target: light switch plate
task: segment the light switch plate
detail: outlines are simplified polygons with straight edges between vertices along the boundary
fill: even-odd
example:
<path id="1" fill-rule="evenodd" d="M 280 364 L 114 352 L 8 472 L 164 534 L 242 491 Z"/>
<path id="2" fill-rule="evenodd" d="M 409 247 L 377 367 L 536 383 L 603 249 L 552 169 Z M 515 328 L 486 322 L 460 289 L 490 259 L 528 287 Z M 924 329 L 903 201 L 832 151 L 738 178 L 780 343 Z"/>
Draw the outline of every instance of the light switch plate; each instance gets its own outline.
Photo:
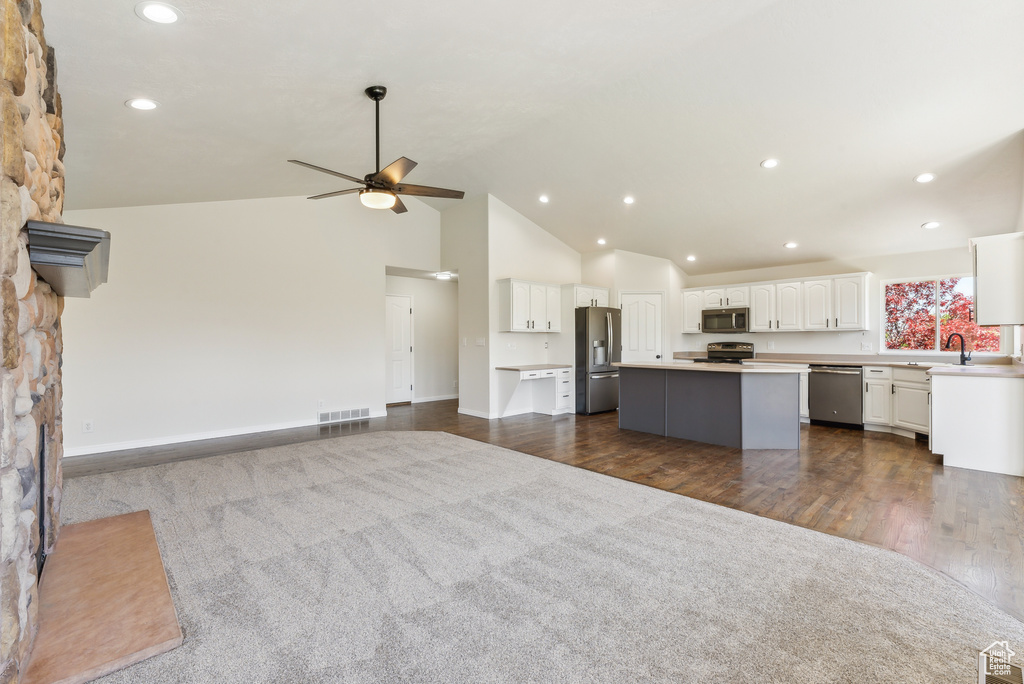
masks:
<path id="1" fill-rule="evenodd" d="M 862 342 L 861 345 L 861 350 L 864 351 L 871 351 L 872 349 L 872 343 L 870 342 Z"/>

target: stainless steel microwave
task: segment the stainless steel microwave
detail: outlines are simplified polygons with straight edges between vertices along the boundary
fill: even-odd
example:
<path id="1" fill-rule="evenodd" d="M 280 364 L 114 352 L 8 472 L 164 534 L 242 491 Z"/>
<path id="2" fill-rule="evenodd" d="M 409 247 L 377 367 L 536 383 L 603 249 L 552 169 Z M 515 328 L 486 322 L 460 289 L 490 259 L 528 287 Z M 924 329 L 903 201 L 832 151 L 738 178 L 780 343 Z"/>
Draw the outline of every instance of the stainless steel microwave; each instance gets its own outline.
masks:
<path id="1" fill-rule="evenodd" d="M 707 333 L 733 333 L 748 332 L 749 308 L 742 307 L 734 308 L 712 309 L 703 310 L 701 331 Z"/>

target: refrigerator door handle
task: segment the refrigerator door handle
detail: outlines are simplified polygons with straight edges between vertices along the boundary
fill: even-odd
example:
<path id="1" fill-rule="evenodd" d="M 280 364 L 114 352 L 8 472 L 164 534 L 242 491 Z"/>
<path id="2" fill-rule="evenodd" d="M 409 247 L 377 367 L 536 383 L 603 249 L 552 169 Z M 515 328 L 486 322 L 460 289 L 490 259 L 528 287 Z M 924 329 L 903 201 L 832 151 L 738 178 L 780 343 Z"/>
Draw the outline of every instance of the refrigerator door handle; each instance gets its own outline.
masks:
<path id="1" fill-rule="evenodd" d="M 618 373 L 609 374 L 605 373 L 606 374 L 591 374 L 589 379 L 594 380 L 612 378 L 616 378 L 620 377 Z"/>
<path id="2" fill-rule="evenodd" d="M 606 312 L 606 319 L 609 349 L 608 352 L 609 363 L 611 363 L 614 358 L 614 340 L 612 316 L 611 312 Z"/>

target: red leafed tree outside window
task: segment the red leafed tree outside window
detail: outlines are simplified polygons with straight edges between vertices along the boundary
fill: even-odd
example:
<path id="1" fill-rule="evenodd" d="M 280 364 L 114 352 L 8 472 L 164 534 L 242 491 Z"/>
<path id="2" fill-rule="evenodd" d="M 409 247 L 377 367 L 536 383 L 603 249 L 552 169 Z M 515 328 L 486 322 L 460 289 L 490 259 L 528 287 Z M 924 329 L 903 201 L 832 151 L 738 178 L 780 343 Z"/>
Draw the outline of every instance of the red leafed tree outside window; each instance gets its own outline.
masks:
<path id="1" fill-rule="evenodd" d="M 940 280 L 916 281 L 886 284 L 885 289 L 885 348 L 892 350 L 945 350 L 945 342 L 953 332 L 963 335 L 967 351 L 985 351 L 998 352 L 1000 348 L 1000 328 L 996 326 L 980 326 L 973 321 L 972 278 L 947 278 Z M 954 337 L 949 351 L 960 352 L 960 341 Z"/>

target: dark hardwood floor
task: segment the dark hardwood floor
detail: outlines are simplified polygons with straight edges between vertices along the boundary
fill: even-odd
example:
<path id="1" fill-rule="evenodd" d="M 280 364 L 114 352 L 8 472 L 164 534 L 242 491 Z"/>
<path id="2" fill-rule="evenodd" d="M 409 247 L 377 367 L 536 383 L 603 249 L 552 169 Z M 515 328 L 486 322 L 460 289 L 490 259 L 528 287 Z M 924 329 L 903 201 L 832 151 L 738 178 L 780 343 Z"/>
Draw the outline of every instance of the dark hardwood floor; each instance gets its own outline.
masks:
<path id="1" fill-rule="evenodd" d="M 1024 621 L 1024 478 L 944 467 L 924 443 L 888 434 L 806 425 L 802 427 L 800 451 L 740 450 L 617 429 L 616 413 L 587 416 L 566 415 L 554 417 L 532 414 L 491 421 L 458 414 L 456 400 L 389 407 L 387 417 L 322 428 L 312 427 L 65 459 L 65 478 L 376 430 L 437 430 L 463 436 L 811 529 L 897 551 L 939 571 Z"/>

